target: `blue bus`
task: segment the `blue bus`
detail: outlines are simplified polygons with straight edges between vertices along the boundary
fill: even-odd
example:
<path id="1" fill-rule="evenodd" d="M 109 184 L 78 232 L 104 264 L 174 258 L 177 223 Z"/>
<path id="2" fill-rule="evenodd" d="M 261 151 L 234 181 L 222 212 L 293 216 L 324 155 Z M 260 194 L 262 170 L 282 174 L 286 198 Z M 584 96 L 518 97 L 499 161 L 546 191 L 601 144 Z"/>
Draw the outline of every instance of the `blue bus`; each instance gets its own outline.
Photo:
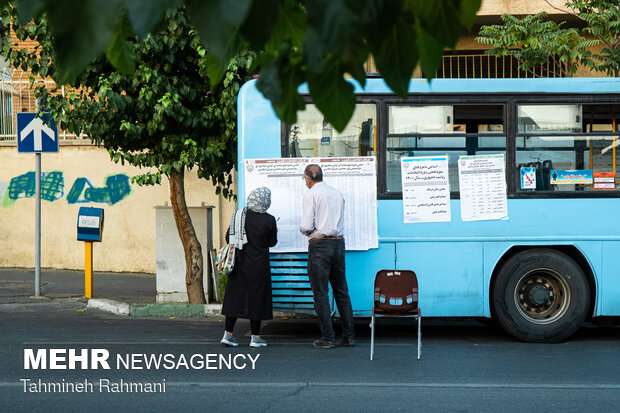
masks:
<path id="1" fill-rule="evenodd" d="M 373 304 L 373 286 L 376 273 L 382 269 L 412 269 L 419 279 L 419 305 L 425 317 L 483 317 L 495 319 L 509 335 L 528 342 L 559 342 L 571 336 L 587 318 L 620 315 L 620 219 L 614 214 L 620 210 L 620 161 L 618 154 L 618 118 L 620 114 L 620 78 L 466 79 L 411 79 L 407 98 L 395 96 L 380 78 L 369 78 L 364 87 L 353 81 L 358 104 L 346 130 L 339 134 L 326 123 L 302 86 L 307 102 L 295 125 L 282 124 L 252 79 L 241 88 L 238 101 L 238 189 L 240 205 L 245 202 L 245 160 L 268 159 L 375 156 L 378 248 L 346 252 L 347 278 L 355 317 L 369 317 Z M 451 220 L 446 222 L 403 223 L 403 196 L 400 164 L 402 157 L 448 155 Z M 500 154 L 504 155 L 508 220 L 462 221 L 457 162 L 461 156 Z M 274 310 L 313 313 L 312 296 L 306 273 L 306 253 L 271 253 Z M 524 183 L 524 173 L 531 179 Z"/>

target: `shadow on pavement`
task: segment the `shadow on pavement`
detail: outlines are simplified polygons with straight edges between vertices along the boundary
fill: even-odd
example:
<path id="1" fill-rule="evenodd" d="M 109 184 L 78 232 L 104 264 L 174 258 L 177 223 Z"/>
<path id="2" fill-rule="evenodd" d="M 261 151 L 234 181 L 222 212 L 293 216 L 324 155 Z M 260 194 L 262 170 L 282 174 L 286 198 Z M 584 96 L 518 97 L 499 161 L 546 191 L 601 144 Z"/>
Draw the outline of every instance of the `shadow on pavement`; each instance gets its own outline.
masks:
<path id="1" fill-rule="evenodd" d="M 155 275 L 135 273 L 113 273 L 95 272 L 93 276 L 93 298 L 103 298 L 132 303 L 141 304 L 154 303 L 156 294 Z M 79 298 L 84 296 L 84 275 L 82 271 L 47 269 L 42 269 L 40 291 L 43 298 Z M 34 269 L 10 268 L 1 268 L 0 273 L 0 303 L 30 302 L 43 299 L 41 298 L 33 298 L 35 292 Z"/>

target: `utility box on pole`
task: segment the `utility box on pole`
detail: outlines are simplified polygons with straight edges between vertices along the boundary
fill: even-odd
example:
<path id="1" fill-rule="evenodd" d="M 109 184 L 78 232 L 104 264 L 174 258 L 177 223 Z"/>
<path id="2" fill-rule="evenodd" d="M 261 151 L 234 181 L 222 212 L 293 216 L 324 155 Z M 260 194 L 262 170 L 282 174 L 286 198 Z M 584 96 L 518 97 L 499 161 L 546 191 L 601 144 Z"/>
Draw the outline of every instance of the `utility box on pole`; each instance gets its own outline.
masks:
<path id="1" fill-rule="evenodd" d="M 100 208 L 85 207 L 81 207 L 78 212 L 77 233 L 77 241 L 85 241 L 85 298 L 92 298 L 93 294 L 93 242 L 102 242 L 104 218 L 104 210 Z"/>
<path id="2" fill-rule="evenodd" d="M 101 242 L 103 232 L 104 214 L 104 210 L 100 208 L 84 207 L 80 207 L 78 215 L 77 232 L 77 241 Z"/>

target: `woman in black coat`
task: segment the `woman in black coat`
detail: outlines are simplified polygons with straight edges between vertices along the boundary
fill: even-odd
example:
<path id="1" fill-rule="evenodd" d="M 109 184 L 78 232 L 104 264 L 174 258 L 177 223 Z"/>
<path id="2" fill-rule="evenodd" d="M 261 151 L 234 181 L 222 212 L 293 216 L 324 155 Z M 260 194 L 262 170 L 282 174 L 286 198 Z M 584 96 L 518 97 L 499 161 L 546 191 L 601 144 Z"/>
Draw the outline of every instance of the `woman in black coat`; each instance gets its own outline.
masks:
<path id="1" fill-rule="evenodd" d="M 224 336 L 221 341 L 222 345 L 233 346 L 239 345 L 232 332 L 237 318 L 245 318 L 250 320 L 252 337 L 249 347 L 263 347 L 268 345 L 260 336 L 260 328 L 261 320 L 273 319 L 271 280 L 269 256 L 269 247 L 275 246 L 277 242 L 277 228 L 275 218 L 266 212 L 271 203 L 271 191 L 265 187 L 260 187 L 252 191 L 248 197 L 246 207 L 236 211 L 231 218 L 231 223 L 226 235 L 226 242 L 236 246 L 234 269 L 228 278 L 222 309 L 222 314 L 226 316 L 226 322 Z"/>

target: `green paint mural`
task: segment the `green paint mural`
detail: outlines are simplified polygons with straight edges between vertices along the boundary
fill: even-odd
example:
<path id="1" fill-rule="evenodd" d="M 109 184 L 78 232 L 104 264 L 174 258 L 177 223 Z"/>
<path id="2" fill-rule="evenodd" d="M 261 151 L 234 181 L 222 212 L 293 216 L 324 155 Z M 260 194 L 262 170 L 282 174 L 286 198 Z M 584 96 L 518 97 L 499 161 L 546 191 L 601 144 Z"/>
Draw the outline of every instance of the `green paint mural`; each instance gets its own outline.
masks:
<path id="1" fill-rule="evenodd" d="M 35 198 L 36 192 L 35 171 L 30 171 L 25 174 L 15 177 L 11 180 L 4 194 L 2 202 L 3 207 L 7 208 L 13 205 L 19 198 Z M 41 199 L 50 202 L 60 199 L 64 194 L 64 179 L 63 172 L 59 171 L 48 172 L 50 173 L 41 172 Z"/>
<path id="2" fill-rule="evenodd" d="M 82 203 L 101 203 L 113 205 L 125 199 L 132 191 L 128 176 L 124 174 L 116 174 L 107 176 L 103 187 L 94 187 L 87 178 L 81 177 L 76 179 L 68 193 L 66 199 L 69 204 Z M 9 208 L 20 198 L 35 198 L 35 171 L 30 171 L 25 174 L 12 178 L 8 186 L 4 183 L 0 183 L 4 193 L 2 197 L 2 207 Z M 50 202 L 56 201 L 64 196 L 64 175 L 62 171 L 54 171 L 41 174 L 41 199 Z"/>
<path id="3" fill-rule="evenodd" d="M 132 192 L 128 176 L 124 174 L 118 174 L 106 177 L 104 187 L 94 187 L 89 180 L 83 177 L 77 178 L 67 196 L 67 201 L 69 204 L 90 202 L 101 203 L 105 203 L 113 205 L 119 202 Z"/>

